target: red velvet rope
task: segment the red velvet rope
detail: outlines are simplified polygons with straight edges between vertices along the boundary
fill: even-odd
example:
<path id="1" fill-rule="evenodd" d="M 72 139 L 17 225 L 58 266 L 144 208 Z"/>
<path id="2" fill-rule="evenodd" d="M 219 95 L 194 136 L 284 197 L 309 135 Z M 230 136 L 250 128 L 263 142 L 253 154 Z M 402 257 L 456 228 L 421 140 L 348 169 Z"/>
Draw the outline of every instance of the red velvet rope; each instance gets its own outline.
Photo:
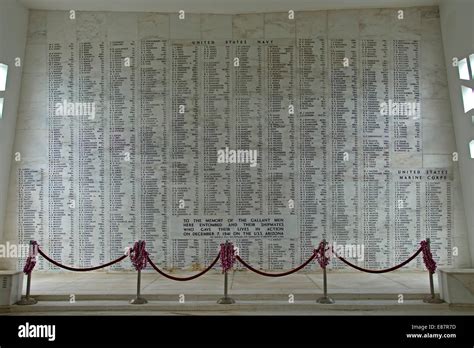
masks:
<path id="1" fill-rule="evenodd" d="M 363 268 L 353 264 L 348 261 L 342 257 L 336 254 L 336 255 L 341 261 L 350 266 L 360 271 L 366 272 L 369 273 L 384 273 L 396 270 L 397 269 L 402 267 L 407 264 L 420 254 L 422 250 L 421 246 L 410 258 L 403 262 L 397 265 L 387 269 L 377 270 L 372 270 Z"/>
<path id="2" fill-rule="evenodd" d="M 247 268 L 252 271 L 258 274 L 269 277 L 280 277 L 288 275 L 296 272 L 300 270 L 306 266 L 317 256 L 314 252 L 313 254 L 308 260 L 298 267 L 292 270 L 282 273 L 268 273 L 258 270 L 254 268 L 243 260 L 242 260 L 238 254 L 235 258 L 240 262 Z"/>
<path id="3" fill-rule="evenodd" d="M 46 255 L 38 246 L 38 250 L 39 254 L 43 256 L 46 260 L 55 265 L 61 268 L 72 271 L 76 271 L 80 272 L 97 270 L 112 265 L 121 261 L 125 259 L 128 255 L 124 255 L 115 260 L 109 262 L 103 265 L 93 267 L 83 268 L 76 268 L 60 264 L 59 262 L 55 261 Z"/>
<path id="4" fill-rule="evenodd" d="M 203 275 L 209 271 L 218 261 L 220 257 L 220 252 L 216 257 L 215 259 L 206 269 L 199 273 L 195 275 L 188 277 L 176 277 L 169 275 L 165 273 L 157 267 L 149 257 L 147 254 L 147 259 L 150 264 L 158 273 L 167 278 L 170 279 L 177 281 L 187 281 L 195 279 Z"/>
<path id="5" fill-rule="evenodd" d="M 188 277 L 175 277 L 167 274 L 160 270 L 153 262 L 146 251 L 144 243 L 140 243 L 140 249 L 136 242 L 134 251 L 139 254 L 132 257 L 132 261 L 137 270 L 146 267 L 146 260 L 160 274 L 169 279 L 177 281 L 187 281 L 195 279 L 205 274 L 217 263 L 221 256 L 222 250 L 218 254 L 212 263 L 203 271 L 195 275 Z M 337 258 L 349 266 L 363 272 L 372 273 L 384 273 L 392 271 L 402 267 L 410 262 L 423 251 L 425 264 L 430 272 L 433 273 L 432 268 L 436 269 L 436 264 L 433 259 L 429 249 L 429 245 L 427 241 L 422 241 L 421 246 L 412 256 L 405 261 L 397 265 L 387 269 L 377 270 L 366 269 L 353 264 L 342 257 L 336 254 Z M 306 267 L 314 258 L 318 257 L 318 260 L 325 264 L 328 259 L 321 260 L 319 258 L 326 256 L 320 253 L 325 251 L 324 244 L 322 249 L 320 242 L 320 247 L 312 255 L 308 260 L 298 267 L 289 271 L 281 273 L 268 273 L 256 269 L 246 262 L 238 255 L 234 257 L 244 266 L 250 270 L 258 274 L 269 277 L 280 277 L 292 274 Z M 103 265 L 93 267 L 81 268 L 76 268 L 63 265 L 47 256 L 40 248 L 35 241 L 33 244 L 38 253 L 51 263 L 59 267 L 67 270 L 80 272 L 96 270 L 110 266 L 125 259 L 128 255 L 124 255 Z M 36 262 L 35 257 L 28 257 L 24 270 L 27 275 L 32 271 Z"/>

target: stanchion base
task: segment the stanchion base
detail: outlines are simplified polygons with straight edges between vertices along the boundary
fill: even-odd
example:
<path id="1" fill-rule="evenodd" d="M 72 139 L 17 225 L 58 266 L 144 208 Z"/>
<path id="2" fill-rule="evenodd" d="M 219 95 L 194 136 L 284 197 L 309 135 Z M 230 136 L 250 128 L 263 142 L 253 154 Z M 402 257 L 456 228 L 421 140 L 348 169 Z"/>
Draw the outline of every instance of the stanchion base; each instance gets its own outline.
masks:
<path id="1" fill-rule="evenodd" d="M 131 304 L 145 304 L 149 302 L 144 298 L 142 297 L 137 297 L 137 298 L 131 300 L 130 303 Z"/>
<path id="2" fill-rule="evenodd" d="M 235 300 L 229 297 L 224 297 L 220 299 L 216 302 L 219 304 L 234 304 L 235 302 Z"/>
<path id="3" fill-rule="evenodd" d="M 21 300 L 16 303 L 18 305 L 33 305 L 37 303 L 38 301 L 35 299 L 31 297 L 22 297 Z"/>
<path id="4" fill-rule="evenodd" d="M 335 303 L 334 299 L 331 299 L 333 298 L 326 296 L 322 296 L 324 297 L 321 297 L 317 299 L 317 303 L 324 304 L 331 304 Z"/>
<path id="5" fill-rule="evenodd" d="M 423 300 L 424 303 L 439 304 L 445 302 L 442 300 L 437 296 L 433 297 L 430 295 L 426 297 Z"/>

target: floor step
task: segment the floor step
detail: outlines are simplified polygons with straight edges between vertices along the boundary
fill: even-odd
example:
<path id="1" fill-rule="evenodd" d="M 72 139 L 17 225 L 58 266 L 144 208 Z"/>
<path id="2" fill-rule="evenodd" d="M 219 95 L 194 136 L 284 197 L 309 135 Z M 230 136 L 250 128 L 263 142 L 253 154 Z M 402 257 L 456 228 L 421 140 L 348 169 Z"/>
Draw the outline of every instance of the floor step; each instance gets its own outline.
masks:
<path id="1" fill-rule="evenodd" d="M 91 314 L 95 312 L 104 312 L 110 314 L 117 312 L 141 314 L 148 312 L 152 314 L 159 314 L 163 312 L 190 312 L 197 314 L 204 312 L 216 313 L 223 312 L 255 312 L 255 314 L 270 312 L 285 314 L 297 313 L 302 314 L 331 314 L 340 311 L 349 311 L 355 314 L 366 311 L 383 311 L 387 313 L 400 311 L 418 313 L 431 313 L 435 314 L 450 310 L 451 306 L 447 303 L 435 304 L 429 304 L 419 300 L 405 300 L 402 305 L 395 300 L 338 300 L 333 304 L 321 304 L 314 301 L 296 301 L 292 303 L 285 301 L 239 301 L 231 305 L 224 305 L 218 304 L 214 301 L 188 301 L 181 303 L 174 301 L 150 301 L 146 304 L 138 305 L 129 304 L 128 301 L 96 301 L 77 301 L 73 303 L 66 301 L 41 301 L 34 305 L 3 307 L 0 311 L 4 314 L 33 314 L 37 312 L 70 314 L 74 315 L 78 312 L 85 312 Z M 457 310 L 473 314 L 474 306 L 466 306 Z"/>
<path id="2" fill-rule="evenodd" d="M 138 305 L 133 305 L 125 301 L 96 301 L 77 301 L 73 303 L 66 301 L 41 301 L 34 305 L 24 306 L 15 305 L 3 309 L 3 313 L 19 314 L 33 312 L 66 312 L 70 313 L 87 311 L 92 312 L 106 311 L 112 314 L 116 311 L 123 312 L 184 312 L 188 311 L 197 312 L 203 311 L 210 312 L 216 311 L 237 312 L 257 311 L 255 312 L 276 311 L 284 312 L 291 311 L 302 312 L 334 311 L 398 311 L 403 310 L 438 311 L 449 308 L 449 304 L 427 304 L 420 300 L 406 300 L 402 305 L 395 300 L 372 300 L 368 301 L 360 300 L 338 300 L 333 304 L 320 304 L 315 301 L 296 301 L 292 303 L 271 300 L 263 301 L 239 301 L 231 305 L 224 305 L 218 304 L 214 301 L 188 301 L 181 303 L 174 301 L 150 301 L 146 304 Z"/>
<path id="3" fill-rule="evenodd" d="M 312 293 L 306 292 L 302 293 L 294 292 L 292 293 L 288 292 L 280 293 L 231 293 L 230 296 L 239 301 L 267 301 L 271 300 L 280 301 L 288 301 L 290 294 L 297 301 L 313 301 L 322 296 L 322 293 Z M 398 300 L 400 294 L 396 293 L 362 293 L 358 294 L 344 293 L 335 293 L 329 295 L 336 300 L 387 300 L 389 301 Z M 127 301 L 134 297 L 134 294 L 79 294 L 74 296 L 76 301 Z M 186 301 L 215 301 L 224 295 L 221 293 L 190 293 L 182 292 Z M 153 301 L 178 301 L 180 297 L 181 293 L 157 293 L 149 294 L 145 293 L 141 295 L 148 300 Z M 69 301 L 71 294 L 43 294 L 37 295 L 33 294 L 32 296 L 39 301 Z M 408 293 L 403 295 L 403 300 L 421 300 L 428 295 L 425 293 Z"/>

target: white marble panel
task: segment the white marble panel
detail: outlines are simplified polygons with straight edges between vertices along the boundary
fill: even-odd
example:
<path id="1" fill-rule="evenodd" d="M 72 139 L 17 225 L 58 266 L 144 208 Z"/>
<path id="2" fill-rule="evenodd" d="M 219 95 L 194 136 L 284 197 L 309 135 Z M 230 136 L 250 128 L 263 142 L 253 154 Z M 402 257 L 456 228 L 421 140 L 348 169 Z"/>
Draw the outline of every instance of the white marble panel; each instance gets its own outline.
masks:
<path id="1" fill-rule="evenodd" d="M 328 11 L 328 37 L 331 39 L 354 38 L 359 38 L 359 27 L 360 29 L 359 21 L 360 11 L 356 10 L 336 10 L 332 11 Z"/>
<path id="2" fill-rule="evenodd" d="M 41 102 L 32 102 L 20 104 L 16 128 L 18 130 L 45 130 L 48 128 L 47 117 L 47 112 L 46 101 Z"/>
<path id="3" fill-rule="evenodd" d="M 107 19 L 107 14 L 104 12 L 77 12 L 77 23 L 76 27 L 77 33 L 76 33 L 78 42 L 99 41 L 105 41 L 107 34 L 107 28 L 108 24 Z"/>
<path id="4" fill-rule="evenodd" d="M 451 108 L 449 100 L 441 99 L 421 99 L 421 118 L 424 120 L 428 119 L 439 122 L 443 124 L 452 124 L 452 117 Z"/>
<path id="5" fill-rule="evenodd" d="M 166 39 L 170 39 L 170 16 L 173 16 L 168 14 L 152 13 L 139 13 L 138 16 L 138 34 L 140 39 L 153 38 Z"/>
<path id="6" fill-rule="evenodd" d="M 45 130 L 17 130 L 15 139 L 15 143 L 14 147 L 13 152 L 21 152 L 21 165 L 25 166 L 29 164 L 30 161 L 38 160 L 47 161 L 48 157 L 48 132 Z"/>
<path id="7" fill-rule="evenodd" d="M 466 210 L 464 207 L 463 196 L 463 190 L 461 185 L 458 162 L 455 162 L 454 168 L 453 197 L 453 214 L 454 228 L 453 247 L 458 247 L 458 254 L 456 257 L 453 253 L 454 267 L 468 267 L 470 264 L 470 255 L 469 246 L 466 242 L 468 239 L 467 231 Z"/>
<path id="8" fill-rule="evenodd" d="M 420 92 L 423 99 L 442 99 L 449 100 L 449 96 L 446 73 L 444 69 L 421 67 L 420 76 Z"/>
<path id="9" fill-rule="evenodd" d="M 67 11 L 32 11 L 15 145 L 15 151 L 22 152 L 24 162 L 13 163 L 10 197 L 17 195 L 16 173 L 18 168 L 24 169 L 31 186 L 37 169 L 44 169 L 44 205 L 51 199 L 58 205 L 59 239 L 72 243 L 91 233 L 104 244 L 106 256 L 141 234 L 150 239 L 150 245 L 161 250 L 156 257 L 169 265 L 187 267 L 205 261 L 206 255 L 214 252 L 212 244 L 203 245 L 192 240 L 176 241 L 168 221 L 180 197 L 186 198 L 186 214 L 200 216 L 204 210 L 202 201 L 222 200 L 234 209 L 238 176 L 252 183 L 248 189 L 257 209 L 272 209 L 286 215 L 288 198 L 304 197 L 307 211 L 298 217 L 304 228 L 301 245 L 289 238 L 276 241 L 247 242 L 245 248 L 251 251 L 249 257 L 267 267 L 290 268 L 310 241 L 319 242 L 320 230 L 313 233 L 310 227 L 325 219 L 328 230 L 333 222 L 349 243 L 366 238 L 386 242 L 385 235 L 387 214 L 393 214 L 393 176 L 386 183 L 385 170 L 428 168 L 455 168 L 454 182 L 434 183 L 431 194 L 445 201 L 453 191 L 454 239 L 444 216 L 429 227 L 443 240 L 464 246 L 466 237 L 457 166 L 453 164 L 454 139 L 437 11 L 433 8 L 403 8 L 403 19 L 398 19 L 399 9 L 378 9 L 296 12 L 294 20 L 288 18 L 288 12 L 232 15 L 188 14 L 180 21 L 178 14 L 144 13 L 79 12 L 72 21 Z M 91 129 L 76 118 L 53 118 L 58 130 L 51 130 L 47 115 L 48 87 L 52 96 L 76 98 L 81 90 L 90 99 L 107 105 Z M 202 153 L 238 141 L 259 149 L 259 165 L 251 175 L 232 173 L 232 180 L 228 180 L 229 164 L 215 170 Z M 416 232 L 412 227 L 431 209 L 438 209 L 438 205 L 424 201 L 425 183 L 408 177 L 397 193 L 409 202 L 408 220 L 389 225 L 396 238 L 407 236 L 402 228 L 409 228 L 408 247 L 414 233 L 425 234 L 425 221 Z M 412 119 L 400 115 L 396 129 L 373 109 L 378 101 L 394 94 L 400 99 L 420 97 L 422 130 Z M 66 207 L 69 197 L 77 193 L 94 207 L 80 217 Z M 46 192 L 48 183 L 48 153 L 53 154 L 60 178 L 55 192 Z M 316 202 L 310 194 L 323 176 L 330 178 L 323 186 L 331 192 Z M 286 107 L 293 99 L 304 105 L 305 117 L 288 117 Z M 48 76 L 47 43 L 62 43 L 50 49 L 59 57 L 51 60 L 58 75 Z M 230 69 L 232 53 L 237 51 L 245 57 L 241 70 Z M 332 155 L 346 150 L 351 156 L 348 163 L 338 166 Z M 141 39 L 176 40 L 174 46 L 153 42 L 142 51 Z M 122 69 L 121 58 L 133 54 L 133 71 Z M 175 117 L 176 103 L 181 103 L 194 112 Z M 372 186 L 361 184 L 360 176 L 362 172 L 378 181 Z M 205 195 L 203 181 L 220 189 L 213 196 Z M 49 148 L 49 136 L 53 136 L 61 148 L 56 152 Z M 66 250 L 56 255 L 72 261 L 78 256 Z M 124 150 L 132 152 L 132 161 L 126 163 L 119 158 Z M 18 203 L 14 197 L 9 202 L 8 211 L 15 215 Z M 381 209 L 366 216 L 370 199 Z M 224 48 L 223 39 L 247 39 Z M 93 43 L 81 57 L 78 43 Z M 461 256 L 453 263 L 464 264 L 466 249 L 460 249 Z M 375 255 L 384 258 L 389 249 L 380 248 Z M 348 227 L 336 224 L 339 216 L 347 221 Z M 350 57 L 349 66 L 342 69 L 344 56 Z M 102 247 L 91 249 L 94 261 Z M 164 175 L 155 185 L 154 171 Z M 70 170 L 84 181 L 69 178 Z M 447 200 L 439 207 L 447 215 Z M 306 38 L 301 46 L 296 47 L 297 38 Z M 401 144 L 395 153 L 392 148 L 396 140 Z M 390 72 L 398 58 L 396 75 Z M 261 39 L 272 39 L 272 44 L 261 43 Z M 194 41 L 216 40 L 215 44 Z M 394 47 L 398 47 L 397 58 L 393 54 Z M 157 225 L 164 230 L 157 235 Z M 443 193 L 435 192 L 439 184 Z M 327 80 L 329 70 L 333 80 Z"/>
<path id="10" fill-rule="evenodd" d="M 264 31 L 265 39 L 290 38 L 295 38 L 296 28 L 296 19 L 289 19 L 289 16 L 287 12 L 283 12 L 281 13 L 266 13 L 264 16 L 265 24 Z"/>
<path id="11" fill-rule="evenodd" d="M 452 154 L 456 150 L 454 136 L 454 132 L 452 124 L 446 123 L 443 124 L 438 121 L 436 121 L 429 119 L 424 119 L 423 122 L 423 149 L 425 154 Z"/>
<path id="12" fill-rule="evenodd" d="M 71 19 L 69 11 L 49 11 L 47 14 L 47 42 L 76 42 L 76 25 L 77 21 L 75 19 Z"/>
<path id="13" fill-rule="evenodd" d="M 296 28 L 296 34 L 298 38 L 312 38 L 322 36 L 324 37 L 327 36 L 328 24 L 328 11 L 305 11 L 303 12 L 298 12 L 295 14 Z"/>
<path id="14" fill-rule="evenodd" d="M 22 92 L 20 100 L 22 104 L 29 102 L 45 102 L 47 99 L 47 81 L 45 75 L 40 73 L 25 73 L 22 77 Z"/>
<path id="15" fill-rule="evenodd" d="M 45 44 L 27 44 L 25 51 L 25 57 L 23 67 L 23 73 L 44 73 L 46 77 L 47 67 L 46 61 L 47 55 L 47 48 Z"/>
<path id="16" fill-rule="evenodd" d="M 233 39 L 264 39 L 264 14 L 239 14 L 233 16 Z"/>
<path id="17" fill-rule="evenodd" d="M 426 168 L 450 168 L 454 166 L 453 158 L 452 154 L 424 154 L 423 157 L 423 167 Z"/>
<path id="18" fill-rule="evenodd" d="M 223 15 L 205 14 L 201 14 L 201 33 L 203 38 L 212 40 L 221 39 L 228 39 L 232 38 L 232 26 L 233 24 L 231 15 Z"/>
<path id="19" fill-rule="evenodd" d="M 461 212 L 464 214 L 457 214 L 461 211 L 456 206 L 454 209 L 455 228 L 458 232 L 453 239 L 453 248 L 457 248 L 457 256 L 453 256 L 453 267 L 466 268 L 470 266 L 470 255 L 469 246 L 466 240 L 468 237 L 463 231 L 468 228 L 464 222 L 465 220 L 464 211 Z"/>
<path id="20" fill-rule="evenodd" d="M 438 39 L 424 39 L 420 41 L 421 50 L 420 61 L 420 65 L 425 69 L 435 69 L 439 71 L 443 74 L 445 74 L 445 63 L 443 50 L 442 41 Z"/>
<path id="21" fill-rule="evenodd" d="M 178 13 L 174 14 L 170 14 L 170 39 L 202 39 L 201 30 L 201 23 L 200 14 L 190 14 L 186 13 L 184 19 L 180 19 Z"/>
<path id="22" fill-rule="evenodd" d="M 107 13 L 106 23 L 107 31 L 107 36 L 109 41 L 123 41 L 136 40 L 138 36 L 138 13 L 132 12 L 115 12 L 113 13 Z"/>
<path id="23" fill-rule="evenodd" d="M 48 12 L 46 11 L 30 10 L 28 26 L 27 39 L 28 44 L 46 44 L 47 20 Z"/>
<path id="24" fill-rule="evenodd" d="M 18 243 L 19 240 L 18 235 L 18 220 L 16 217 L 16 211 L 7 212 L 7 213 L 5 217 L 5 231 L 4 240 L 6 241 L 10 241 L 10 243 Z"/>
<path id="25" fill-rule="evenodd" d="M 361 38 L 370 37 L 379 37 L 387 39 L 389 38 L 391 29 L 389 24 L 394 13 L 394 9 L 364 9 L 359 12 L 359 30 Z"/>
<path id="26" fill-rule="evenodd" d="M 11 165 L 8 192 L 8 197 L 7 214 L 10 213 L 15 214 L 17 217 L 18 207 L 18 179 L 17 170 L 19 166 L 18 163 L 13 160 Z"/>
<path id="27" fill-rule="evenodd" d="M 395 9 L 394 13 L 391 17 L 392 29 L 392 38 L 403 39 L 420 39 L 421 35 L 420 33 L 421 27 L 421 16 L 419 8 L 412 7 L 414 8 L 400 8 Z"/>
<path id="28" fill-rule="evenodd" d="M 442 40 L 440 20 L 439 8 L 435 7 L 420 8 L 421 14 L 421 33 L 422 39 L 437 39 L 440 41 Z"/>
<path id="29" fill-rule="evenodd" d="M 393 153 L 392 156 L 392 166 L 395 168 L 420 168 L 422 167 L 423 159 L 422 154 L 418 154 L 412 153 L 408 154 L 402 153 Z"/>

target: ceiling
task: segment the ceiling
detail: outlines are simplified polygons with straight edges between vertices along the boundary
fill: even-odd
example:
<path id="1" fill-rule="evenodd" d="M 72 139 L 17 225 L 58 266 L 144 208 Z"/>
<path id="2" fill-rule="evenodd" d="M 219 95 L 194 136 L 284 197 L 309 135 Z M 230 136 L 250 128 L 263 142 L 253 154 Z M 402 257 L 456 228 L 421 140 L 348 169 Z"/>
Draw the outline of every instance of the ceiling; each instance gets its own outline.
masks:
<path id="1" fill-rule="evenodd" d="M 260 12 L 285 12 L 291 9 L 295 11 L 312 10 L 344 9 L 365 8 L 380 8 L 389 7 L 389 8 L 438 5 L 438 0 L 16 0 L 28 8 L 34 9 L 57 10 L 102 11 L 129 11 L 152 12 L 176 12 L 183 10 L 189 13 L 219 13 L 224 14 Z"/>

